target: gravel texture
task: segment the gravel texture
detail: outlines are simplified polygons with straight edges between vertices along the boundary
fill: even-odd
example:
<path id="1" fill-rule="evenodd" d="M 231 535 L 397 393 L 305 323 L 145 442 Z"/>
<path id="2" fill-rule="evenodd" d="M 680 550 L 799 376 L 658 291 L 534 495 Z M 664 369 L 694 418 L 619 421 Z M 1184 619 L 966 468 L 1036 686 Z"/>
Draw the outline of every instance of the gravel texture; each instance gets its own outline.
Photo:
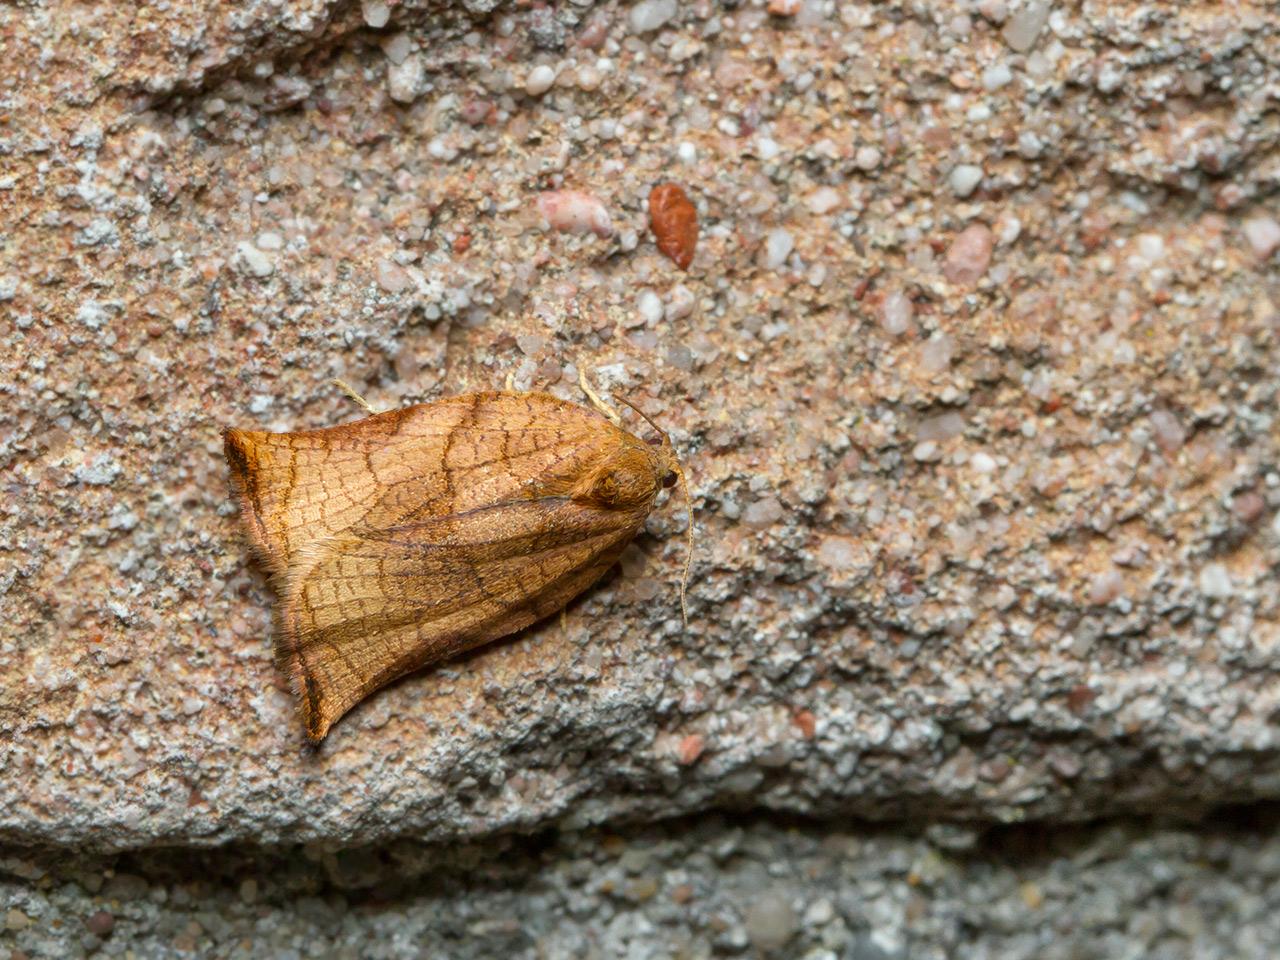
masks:
<path id="1" fill-rule="evenodd" d="M 698 960 L 715 957 L 812 960 L 1070 960 L 1135 957 L 1149 960 L 1273 960 L 1280 935 L 1280 820 L 1274 807 L 1243 818 L 1225 812 L 1196 828 L 1128 822 L 1061 830 L 1009 826 L 985 832 L 952 827 L 913 831 L 705 818 L 619 832 L 593 831 L 441 851 L 402 840 L 387 847 L 327 852 L 309 850 L 138 853 L 101 858 L 63 856 L 50 860 L 12 850 L 0 854 L 0 959 L 81 957 L 330 959 L 337 960 Z"/>
<path id="2" fill-rule="evenodd" d="M 106 851 L 163 844 L 448 841 L 727 808 L 829 817 L 1068 820 L 1280 797 L 1280 479 L 1277 463 L 1280 28 L 1265 6 L 1010 3 L 584 4 L 184 3 L 164 6 L 23 4 L 0 7 L 0 394 L 0 836 L 15 843 Z M 239 540 L 218 439 L 223 425 L 311 428 L 358 415 L 327 379 L 344 376 L 381 408 L 511 382 L 577 399 L 577 372 L 643 406 L 672 432 L 692 475 L 696 538 L 689 631 L 681 630 L 676 585 L 683 560 L 683 510 L 671 500 L 605 583 L 552 623 L 372 697 L 310 751 L 270 657 L 270 591 Z M 687 274 L 660 255 L 647 231 L 645 200 L 656 182 L 679 182 L 700 210 L 701 241 Z M 747 930 L 789 920 L 780 908 L 738 928 Z"/>

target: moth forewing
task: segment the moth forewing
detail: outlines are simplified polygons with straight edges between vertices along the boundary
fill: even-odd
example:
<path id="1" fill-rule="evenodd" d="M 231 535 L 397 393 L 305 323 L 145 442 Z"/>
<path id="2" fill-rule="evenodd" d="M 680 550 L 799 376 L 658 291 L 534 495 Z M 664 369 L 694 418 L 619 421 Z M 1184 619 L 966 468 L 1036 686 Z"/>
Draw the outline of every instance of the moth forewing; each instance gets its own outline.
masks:
<path id="1" fill-rule="evenodd" d="M 608 570 L 645 521 L 668 472 L 667 455 L 585 409 L 544 394 L 483 393 L 380 414 L 339 427 L 287 435 L 228 431 L 228 459 L 242 499 L 246 524 L 264 556 L 276 558 L 279 599 L 277 654 L 294 683 L 308 736 L 319 741 L 338 718 L 369 694 L 406 673 L 523 629 L 559 610 Z"/>

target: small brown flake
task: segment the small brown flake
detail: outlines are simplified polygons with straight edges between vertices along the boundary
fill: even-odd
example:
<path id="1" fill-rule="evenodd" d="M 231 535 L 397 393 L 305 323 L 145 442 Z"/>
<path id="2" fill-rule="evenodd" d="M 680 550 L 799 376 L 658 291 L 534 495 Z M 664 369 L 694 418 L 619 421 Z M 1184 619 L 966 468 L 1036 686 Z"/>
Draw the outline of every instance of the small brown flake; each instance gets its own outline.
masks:
<path id="1" fill-rule="evenodd" d="M 677 749 L 678 762 L 683 766 L 689 766 L 696 762 L 702 754 L 705 747 L 705 740 L 700 734 L 691 734 L 682 738 Z"/>
<path id="2" fill-rule="evenodd" d="M 808 740 L 814 737 L 816 730 L 816 716 L 809 710 L 803 709 L 798 711 L 794 714 L 792 719 L 804 739 Z"/>
<path id="3" fill-rule="evenodd" d="M 99 910 L 85 918 L 86 929 L 95 936 L 102 938 L 110 935 L 114 928 L 115 922 L 114 916 L 110 912 L 103 910 Z"/>
<path id="4" fill-rule="evenodd" d="M 659 250 L 683 270 L 687 270 L 691 263 L 695 252 L 699 231 L 696 208 L 682 188 L 675 184 L 665 183 L 652 188 L 649 198 L 649 212 L 651 229 Z"/>

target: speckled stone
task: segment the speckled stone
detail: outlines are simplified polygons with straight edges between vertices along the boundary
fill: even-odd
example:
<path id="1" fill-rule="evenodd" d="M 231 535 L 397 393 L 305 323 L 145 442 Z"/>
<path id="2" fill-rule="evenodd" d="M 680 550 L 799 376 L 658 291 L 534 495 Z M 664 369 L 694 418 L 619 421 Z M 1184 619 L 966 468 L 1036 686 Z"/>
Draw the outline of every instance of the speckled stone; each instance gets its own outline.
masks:
<path id="1" fill-rule="evenodd" d="M 1153 20 L 1144 4 L 1064 5 L 1019 21 L 1020 5 L 968 17 L 905 3 L 804 4 L 793 17 L 702 2 L 636 6 L 298 2 L 0 6 L 4 231 L 0 244 L 0 838 L 76 849 L 293 841 L 348 845 L 407 835 L 438 841 L 674 815 L 719 805 L 825 817 L 1069 820 L 1280 797 L 1278 307 L 1278 272 L 1260 257 L 1258 223 L 1272 220 L 1280 39 L 1274 19 L 1200 1 Z M 359 415 L 328 379 L 342 376 L 380 409 L 510 382 L 579 400 L 577 372 L 652 413 L 686 457 L 696 516 L 688 631 L 678 609 L 685 515 L 676 497 L 657 510 L 621 567 L 555 621 L 368 699 L 316 751 L 306 747 L 270 653 L 272 591 L 240 542 L 218 434 L 227 425 L 299 430 Z M 700 211 L 699 253 L 686 274 L 656 251 L 644 208 L 649 189 L 677 178 Z M 545 231 L 536 200 L 549 191 L 585 191 L 608 209 L 610 231 Z M 949 250 L 982 231 L 983 271 L 948 281 Z M 946 180 L 960 164 L 983 170 L 980 189 L 957 197 Z M 725 949 L 747 937 L 740 916 L 724 917 Z M 531 98 L 524 81 L 545 66 L 555 82 Z M 680 311 L 637 310 L 642 290 L 672 304 Z"/>
<path id="2" fill-rule="evenodd" d="M 217 849 L 147 852 L 104 858 L 0 850 L 0 909 L 16 902 L 31 923 L 0 932 L 0 957 L 63 960 L 92 956 L 127 956 L 142 960 L 316 956 L 370 960 L 510 960 L 778 958 L 805 960 L 1075 960 L 1082 957 L 1149 957 L 1161 960 L 1271 960 L 1280 946 L 1280 836 L 1275 808 L 1225 812 L 1199 825 L 1121 821 L 1084 827 L 1037 826 L 904 832 L 738 818 L 729 823 L 712 816 L 608 832 L 593 830 L 444 850 L 405 841 L 359 851 Z M 137 882 L 125 891 L 102 885 L 102 876 L 128 871 Z"/>

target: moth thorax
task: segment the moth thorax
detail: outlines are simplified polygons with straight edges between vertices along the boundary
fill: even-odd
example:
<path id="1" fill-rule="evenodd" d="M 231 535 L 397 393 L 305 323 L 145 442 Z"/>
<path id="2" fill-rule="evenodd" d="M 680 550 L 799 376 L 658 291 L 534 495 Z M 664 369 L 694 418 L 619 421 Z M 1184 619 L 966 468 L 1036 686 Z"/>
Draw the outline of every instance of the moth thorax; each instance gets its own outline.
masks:
<path id="1" fill-rule="evenodd" d="M 579 488 L 581 492 L 574 497 L 605 508 L 626 509 L 649 505 L 656 496 L 660 473 L 664 473 L 651 452 L 642 448 L 626 446 L 609 456 L 586 480 Z"/>

